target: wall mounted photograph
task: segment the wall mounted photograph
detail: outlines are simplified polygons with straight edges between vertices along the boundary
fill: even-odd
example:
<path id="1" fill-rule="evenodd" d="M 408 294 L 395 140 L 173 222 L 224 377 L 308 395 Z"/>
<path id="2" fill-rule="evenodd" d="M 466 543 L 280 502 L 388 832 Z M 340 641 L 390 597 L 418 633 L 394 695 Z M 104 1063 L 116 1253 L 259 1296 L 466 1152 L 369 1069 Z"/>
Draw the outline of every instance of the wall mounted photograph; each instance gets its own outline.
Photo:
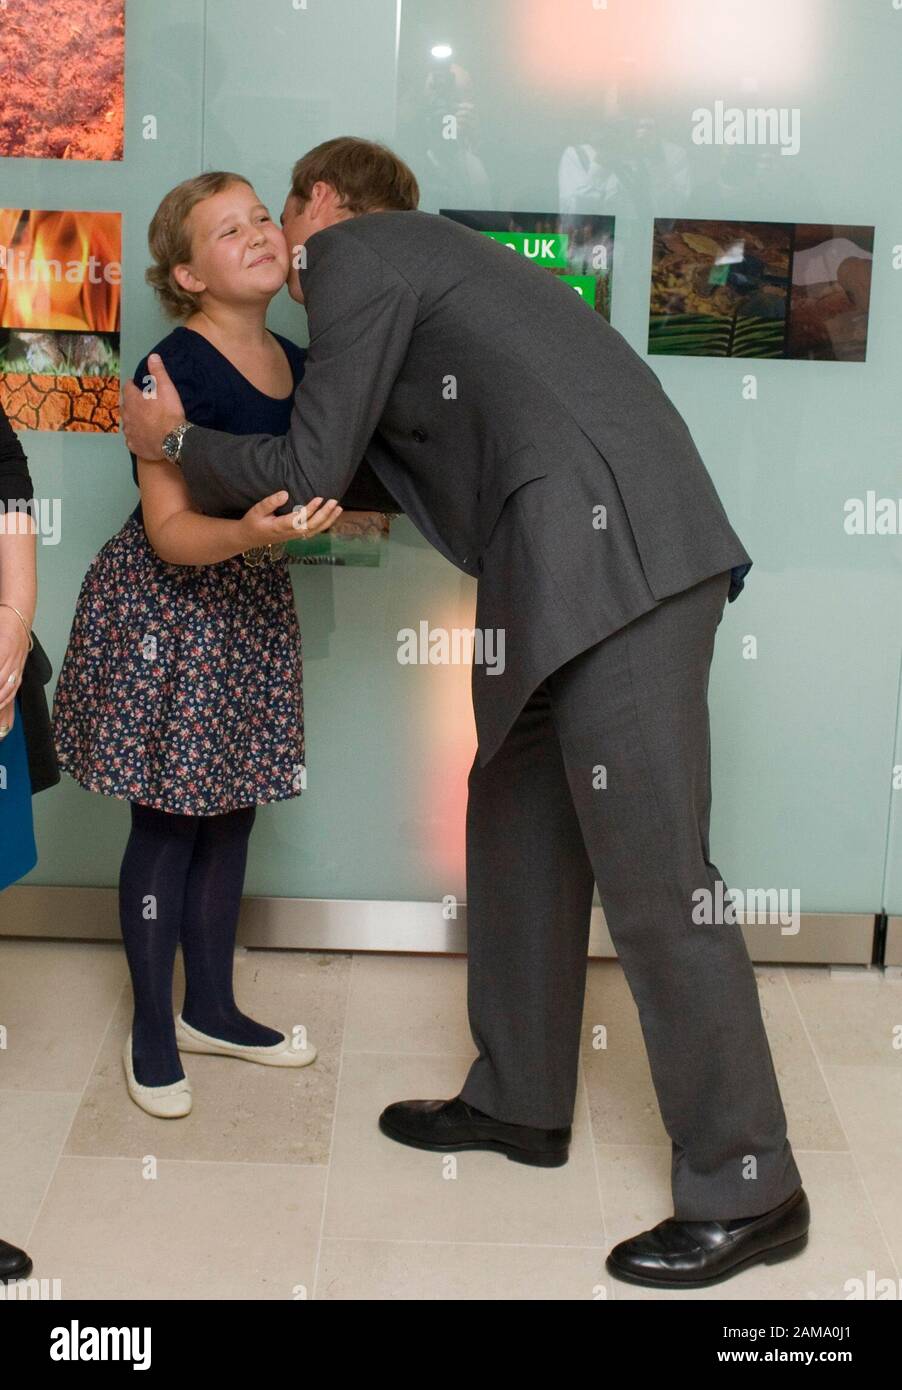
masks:
<path id="1" fill-rule="evenodd" d="M 655 219 L 648 347 L 649 354 L 864 362 L 866 353 L 874 227 L 687 219 Z"/>
<path id="2" fill-rule="evenodd" d="M 4 0 L 0 12 L 0 66 L 4 93 L 0 110 L 0 157 L 25 157 L 46 159 L 119 160 L 123 158 L 124 105 L 124 0 Z"/>
<path id="3" fill-rule="evenodd" d="M 874 227 L 797 224 L 794 230 L 793 268 L 787 356 L 798 359 L 864 361 L 866 352 L 874 237 Z"/>
<path id="4" fill-rule="evenodd" d="M 121 213 L 111 212 L 0 209 L 0 402 L 15 428 L 52 431 L 115 432 L 119 424 L 121 257 Z"/>
<path id="5" fill-rule="evenodd" d="M 442 208 L 441 214 L 495 239 L 547 269 L 570 285 L 606 319 L 610 322 L 613 279 L 614 217 L 609 215 L 474 211 Z"/>

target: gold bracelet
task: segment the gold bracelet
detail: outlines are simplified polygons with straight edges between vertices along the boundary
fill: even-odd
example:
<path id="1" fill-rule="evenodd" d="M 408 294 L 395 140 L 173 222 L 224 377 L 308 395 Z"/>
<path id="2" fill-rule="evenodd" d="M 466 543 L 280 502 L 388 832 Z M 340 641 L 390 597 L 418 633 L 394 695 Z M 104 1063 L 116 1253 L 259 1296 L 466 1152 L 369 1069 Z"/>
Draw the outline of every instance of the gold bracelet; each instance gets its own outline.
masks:
<path id="1" fill-rule="evenodd" d="M 22 624 L 25 630 L 29 640 L 29 651 L 33 650 L 34 645 L 34 641 L 32 633 L 22 613 L 11 603 L 4 601 L 0 601 L 0 607 L 4 606 L 10 608 L 16 613 Z"/>
<path id="2" fill-rule="evenodd" d="M 265 546 L 253 548 L 242 552 L 245 565 L 252 567 L 257 567 L 264 563 L 273 563 L 284 555 L 284 543 L 271 543 Z"/>

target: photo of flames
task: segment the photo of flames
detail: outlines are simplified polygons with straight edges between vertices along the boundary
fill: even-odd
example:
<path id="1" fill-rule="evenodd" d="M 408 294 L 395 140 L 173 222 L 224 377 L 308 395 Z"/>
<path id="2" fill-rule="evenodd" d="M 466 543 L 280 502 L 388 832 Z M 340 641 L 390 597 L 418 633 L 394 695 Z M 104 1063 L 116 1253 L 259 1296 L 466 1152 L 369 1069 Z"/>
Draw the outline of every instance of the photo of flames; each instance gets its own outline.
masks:
<path id="1" fill-rule="evenodd" d="M 124 0 L 4 0 L 0 9 L 0 71 L 3 75 L 3 97 L 0 112 L 0 157 L 96 160 L 122 160 L 123 154 L 124 102 Z"/>
<path id="2" fill-rule="evenodd" d="M 113 212 L 51 211 L 0 208 L 0 401 L 14 427 L 53 431 L 115 432 L 119 426 L 119 345 L 121 289 L 121 214 Z"/>

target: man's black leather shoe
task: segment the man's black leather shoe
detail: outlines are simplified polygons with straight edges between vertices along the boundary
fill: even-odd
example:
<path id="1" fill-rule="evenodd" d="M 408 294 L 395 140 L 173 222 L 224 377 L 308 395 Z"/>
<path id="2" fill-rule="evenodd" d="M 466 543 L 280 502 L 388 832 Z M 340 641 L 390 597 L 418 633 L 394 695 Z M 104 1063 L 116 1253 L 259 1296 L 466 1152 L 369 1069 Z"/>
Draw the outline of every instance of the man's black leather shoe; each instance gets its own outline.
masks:
<path id="1" fill-rule="evenodd" d="M 458 1096 L 449 1100 L 412 1100 L 390 1104 L 380 1116 L 379 1125 L 382 1132 L 394 1140 L 415 1147 L 444 1153 L 465 1150 L 490 1150 L 504 1154 L 513 1161 L 543 1167 L 556 1167 L 567 1163 L 572 1127 L 549 1129 L 514 1124 L 497 1120 L 471 1107 Z"/>
<path id="2" fill-rule="evenodd" d="M 18 1279 L 26 1279 L 30 1274 L 33 1267 L 32 1261 L 24 1251 L 0 1239 L 0 1282 L 9 1282 Z"/>
<path id="3" fill-rule="evenodd" d="M 650 1287 L 680 1288 L 704 1287 L 721 1281 L 758 1262 L 773 1264 L 798 1254 L 807 1244 L 810 1212 L 807 1196 L 801 1187 L 781 1205 L 759 1216 L 724 1222 L 666 1219 L 655 1227 L 614 1246 L 606 1261 L 607 1270 L 618 1279 Z"/>

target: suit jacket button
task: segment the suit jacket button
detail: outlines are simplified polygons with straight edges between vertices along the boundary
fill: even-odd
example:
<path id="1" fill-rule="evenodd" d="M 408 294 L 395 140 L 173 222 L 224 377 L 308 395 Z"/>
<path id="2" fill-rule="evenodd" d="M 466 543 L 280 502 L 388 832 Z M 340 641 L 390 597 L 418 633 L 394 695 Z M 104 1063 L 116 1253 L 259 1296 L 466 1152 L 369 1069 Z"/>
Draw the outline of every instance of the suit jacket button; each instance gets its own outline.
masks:
<path id="1" fill-rule="evenodd" d="M 475 496 L 477 501 L 481 501 L 481 489 L 477 488 Z"/>
<path id="2" fill-rule="evenodd" d="M 412 432 L 412 436 L 414 440 L 421 443 L 427 441 L 428 435 L 426 431 L 420 428 L 415 428 Z"/>
<path id="3" fill-rule="evenodd" d="M 478 556 L 476 564 L 478 573 L 481 574 L 483 573 L 483 556 Z"/>

